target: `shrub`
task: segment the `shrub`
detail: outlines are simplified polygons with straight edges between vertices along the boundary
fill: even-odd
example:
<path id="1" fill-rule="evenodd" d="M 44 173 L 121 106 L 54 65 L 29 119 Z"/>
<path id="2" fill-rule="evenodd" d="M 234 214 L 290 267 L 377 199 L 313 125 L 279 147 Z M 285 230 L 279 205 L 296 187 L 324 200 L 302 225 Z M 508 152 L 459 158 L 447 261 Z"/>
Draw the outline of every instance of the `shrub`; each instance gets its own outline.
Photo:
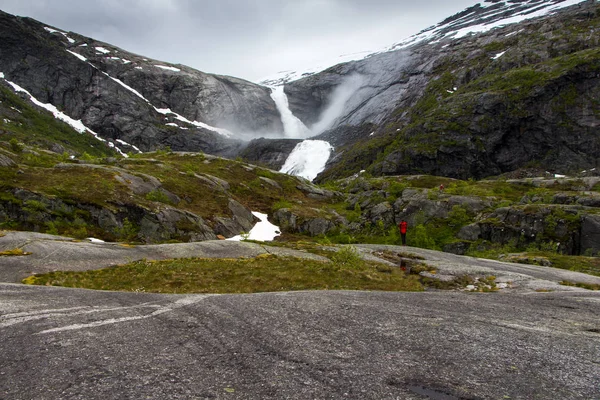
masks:
<path id="1" fill-rule="evenodd" d="M 122 227 L 116 229 L 116 234 L 119 238 L 127 240 L 134 240 L 139 232 L 139 228 L 134 225 L 128 218 L 124 218 L 123 222 Z"/>
<path id="2" fill-rule="evenodd" d="M 333 263 L 337 266 L 344 267 L 349 267 L 356 268 L 361 266 L 364 262 L 357 249 L 353 246 L 343 246 L 334 254 L 330 258 Z"/>
<path id="3" fill-rule="evenodd" d="M 17 140 L 16 138 L 12 138 L 9 142 L 10 147 L 13 152 L 20 153 L 23 151 L 24 145 Z"/>
<path id="4" fill-rule="evenodd" d="M 271 208 L 273 212 L 274 211 L 275 211 L 286 208 L 288 209 L 293 207 L 293 204 L 290 202 L 286 200 L 279 200 L 274 203 Z"/>
<path id="5" fill-rule="evenodd" d="M 43 212 L 47 211 L 47 207 L 46 204 L 40 201 L 34 200 L 26 200 L 24 204 L 24 208 L 26 211 L 33 212 Z"/>
<path id="6" fill-rule="evenodd" d="M 436 249 L 436 244 L 434 240 L 429 235 L 425 226 L 420 224 L 415 227 L 414 232 L 415 232 L 412 238 L 409 243 L 412 246 L 430 249 Z"/>
<path id="7" fill-rule="evenodd" d="M 163 191 L 159 189 L 156 189 L 146 194 L 145 198 L 150 201 L 160 202 L 162 203 L 169 204 L 171 203 L 169 197 Z"/>

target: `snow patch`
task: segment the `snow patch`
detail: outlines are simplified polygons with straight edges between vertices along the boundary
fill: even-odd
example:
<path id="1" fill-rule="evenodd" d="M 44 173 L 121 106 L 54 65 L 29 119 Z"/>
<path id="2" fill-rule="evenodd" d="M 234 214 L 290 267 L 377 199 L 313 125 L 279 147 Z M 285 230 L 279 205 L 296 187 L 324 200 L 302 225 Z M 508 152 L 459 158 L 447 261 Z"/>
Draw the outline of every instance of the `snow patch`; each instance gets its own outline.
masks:
<path id="1" fill-rule="evenodd" d="M 323 171 L 333 149 L 329 142 L 318 140 L 306 140 L 296 145 L 288 157 L 280 172 L 302 177 L 311 181 L 315 179 L 318 174 Z"/>
<path id="2" fill-rule="evenodd" d="M 76 57 L 82 61 L 87 62 L 87 58 L 86 58 L 83 56 L 79 54 L 69 50 L 65 50 Z"/>
<path id="3" fill-rule="evenodd" d="M 231 241 L 240 241 L 245 239 L 249 240 L 264 241 L 272 241 L 276 237 L 281 234 L 279 227 L 269 222 L 267 214 L 256 212 L 251 213 L 260 220 L 251 230 L 247 235 L 240 235 L 227 239 Z"/>
<path id="4" fill-rule="evenodd" d="M 111 51 L 103 47 L 95 47 L 95 50 L 100 53 L 105 54 L 111 53 L 109 52 Z"/>
<path id="5" fill-rule="evenodd" d="M 225 129 L 214 127 L 204 123 L 196 121 L 191 121 L 184 117 L 176 113 L 169 109 L 159 109 L 155 107 L 155 110 L 160 113 L 165 115 L 169 114 L 173 114 L 177 120 L 184 122 L 188 124 L 192 125 L 206 129 L 216 132 L 224 136 L 229 137 L 234 136 L 231 132 Z"/>
<path id="6" fill-rule="evenodd" d="M 44 27 L 45 30 L 52 34 L 57 33 L 58 33 L 64 36 L 71 44 L 76 43 L 74 42 L 76 41 L 69 37 L 67 33 L 57 30 L 53 29 L 49 27 Z"/>
<path id="7" fill-rule="evenodd" d="M 122 145 L 131 147 L 136 151 L 139 153 L 143 153 L 142 152 L 139 148 L 134 145 L 128 143 L 120 139 L 116 139 L 116 141 Z"/>
<path id="8" fill-rule="evenodd" d="M 180 69 L 168 66 L 158 65 L 154 65 L 157 67 L 162 69 L 176 72 L 180 72 L 181 71 Z"/>
<path id="9" fill-rule="evenodd" d="M 502 51 L 504 52 L 501 52 L 490 58 L 493 60 L 495 60 L 503 56 L 506 52 L 507 51 Z"/>

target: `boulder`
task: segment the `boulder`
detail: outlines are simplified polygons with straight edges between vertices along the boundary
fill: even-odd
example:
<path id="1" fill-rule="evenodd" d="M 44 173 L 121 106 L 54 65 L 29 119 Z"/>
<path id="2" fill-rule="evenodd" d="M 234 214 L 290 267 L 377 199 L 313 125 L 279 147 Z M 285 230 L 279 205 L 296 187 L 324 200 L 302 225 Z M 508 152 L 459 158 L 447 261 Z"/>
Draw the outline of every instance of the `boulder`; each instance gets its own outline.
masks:
<path id="1" fill-rule="evenodd" d="M 373 224 L 377 224 L 380 220 L 386 229 L 390 227 L 395 225 L 394 214 L 394 208 L 390 203 L 386 201 L 378 204 L 369 210 L 369 217 L 368 217 Z"/>
<path id="2" fill-rule="evenodd" d="M 297 221 L 298 223 L 298 216 L 291 211 L 291 210 L 287 208 L 283 208 L 274 212 L 273 217 L 276 225 L 279 226 L 282 232 L 296 232 L 298 228 Z"/>
<path id="3" fill-rule="evenodd" d="M 215 233 L 227 237 L 232 237 L 244 232 L 249 232 L 253 227 L 256 219 L 249 209 L 235 200 L 233 199 L 229 199 L 228 207 L 232 214 L 232 217 L 228 218 L 224 217 L 215 217 L 214 219 L 216 223 L 214 229 Z"/>
<path id="4" fill-rule="evenodd" d="M 334 223 L 324 218 L 314 218 L 304 222 L 300 228 L 300 233 L 307 233 L 311 236 L 315 236 L 324 235 L 336 227 Z"/>
<path id="5" fill-rule="evenodd" d="M 307 197 L 319 200 L 325 200 L 330 199 L 336 197 L 341 197 L 340 193 L 320 188 L 315 185 L 311 184 L 307 181 L 303 181 L 295 187 L 305 193 Z"/>
<path id="6" fill-rule="evenodd" d="M 583 254 L 595 255 L 596 256 L 600 255 L 600 216 L 596 215 L 587 215 L 582 218 L 581 231 L 581 238 L 580 253 Z"/>

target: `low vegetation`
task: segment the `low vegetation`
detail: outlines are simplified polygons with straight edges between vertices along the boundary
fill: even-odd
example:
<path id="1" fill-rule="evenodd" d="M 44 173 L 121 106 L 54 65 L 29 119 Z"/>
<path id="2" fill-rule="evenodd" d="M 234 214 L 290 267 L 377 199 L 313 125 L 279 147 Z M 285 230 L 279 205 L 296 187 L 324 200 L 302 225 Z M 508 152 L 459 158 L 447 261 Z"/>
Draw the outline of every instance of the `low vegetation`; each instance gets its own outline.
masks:
<path id="1" fill-rule="evenodd" d="M 421 291 L 423 287 L 416 276 L 406 274 L 400 269 L 378 264 L 365 262 L 358 258 L 352 249 L 341 250 L 337 257 L 332 257 L 332 262 L 326 262 L 270 255 L 247 259 L 182 259 L 162 261 L 140 261 L 121 266 L 94 271 L 76 272 L 55 272 L 26 278 L 23 283 L 39 285 L 50 285 L 105 290 L 134 291 L 165 293 L 249 293 L 306 290 L 373 290 L 396 291 Z"/>
<path id="2" fill-rule="evenodd" d="M 31 254 L 29 253 L 28 253 L 19 248 L 15 248 L 15 249 L 0 251 L 0 256 L 23 256 Z"/>

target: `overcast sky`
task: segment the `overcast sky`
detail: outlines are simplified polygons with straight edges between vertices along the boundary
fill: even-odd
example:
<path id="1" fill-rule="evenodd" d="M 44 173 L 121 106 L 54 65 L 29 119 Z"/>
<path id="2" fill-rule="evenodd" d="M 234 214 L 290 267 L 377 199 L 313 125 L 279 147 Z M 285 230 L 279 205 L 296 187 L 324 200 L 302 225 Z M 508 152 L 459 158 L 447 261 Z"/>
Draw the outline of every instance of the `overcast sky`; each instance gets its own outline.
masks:
<path id="1" fill-rule="evenodd" d="M 71 31 L 118 46 L 125 50 L 167 62 L 184 64 L 205 72 L 234 76 L 254 81 L 270 76 L 280 71 L 310 66 L 337 55 L 380 49 L 393 44 L 479 2 L 474 0 L 205 0 L 0 0 L 0 9 L 11 14 L 30 17 L 67 31 Z"/>

